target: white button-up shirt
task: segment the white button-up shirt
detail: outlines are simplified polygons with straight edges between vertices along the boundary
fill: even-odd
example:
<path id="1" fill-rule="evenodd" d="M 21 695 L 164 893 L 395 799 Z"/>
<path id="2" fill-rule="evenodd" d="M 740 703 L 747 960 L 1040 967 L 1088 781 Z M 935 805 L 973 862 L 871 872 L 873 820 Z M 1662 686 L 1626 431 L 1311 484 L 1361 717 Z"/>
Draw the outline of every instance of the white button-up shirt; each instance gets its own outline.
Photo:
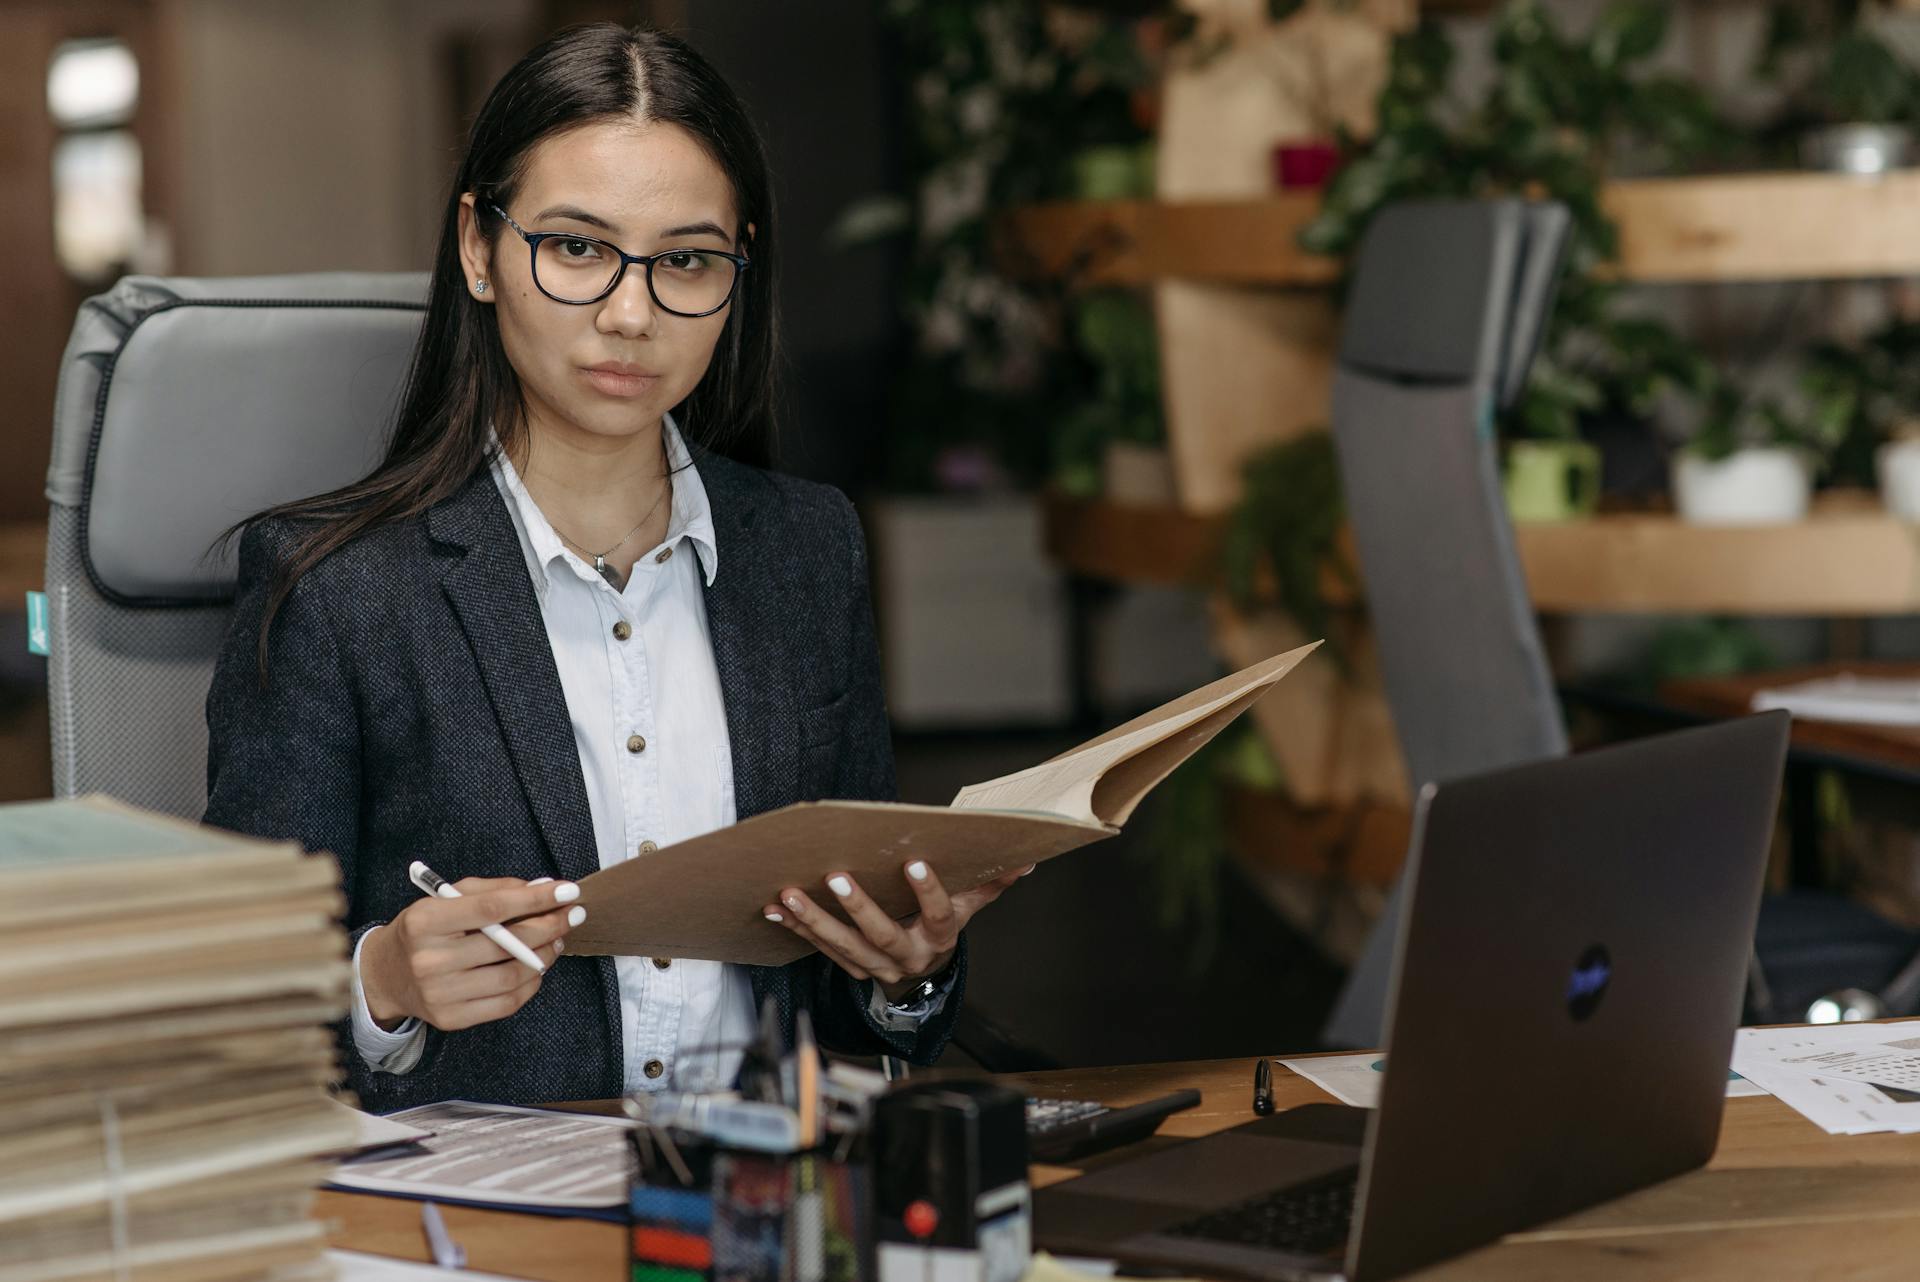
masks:
<path id="1" fill-rule="evenodd" d="M 503 452 L 496 451 L 492 472 L 516 528 L 554 655 L 587 790 L 600 866 L 609 867 L 642 852 L 703 834 L 736 821 L 727 721 L 708 630 L 703 591 L 720 569 L 706 490 L 669 415 L 662 428 L 674 473 L 667 537 L 636 560 L 625 588 L 616 588 L 562 542 Z M 631 1091 L 730 1085 L 755 1024 L 750 982 L 746 969 L 710 960 L 614 958 L 619 990 L 624 1086 Z M 388 1034 L 356 1010 L 355 1044 L 374 1067 L 406 1072 L 417 1061 L 425 1030 L 410 1023 Z"/>
<path id="2" fill-rule="evenodd" d="M 667 538 L 637 559 L 625 587 L 617 589 L 563 543 L 501 450 L 491 467 L 518 534 L 557 666 L 587 789 L 601 868 L 732 823 L 737 819 L 727 722 L 708 628 L 703 590 L 720 570 L 707 493 L 670 414 L 661 425 L 674 476 Z M 756 1024 L 746 968 L 712 961 L 615 957 L 620 1000 L 623 1077 L 627 1091 L 723 1088 L 731 1083 Z M 403 1074 L 418 1064 L 425 1028 L 413 1018 L 391 1032 L 375 1025 L 361 993 L 355 948 L 353 1027 L 356 1050 L 377 1070 Z M 876 985 L 869 1000 L 873 1015 L 891 1028 L 911 1028 L 943 1005 L 945 994 L 910 1016 L 888 1009 Z"/>

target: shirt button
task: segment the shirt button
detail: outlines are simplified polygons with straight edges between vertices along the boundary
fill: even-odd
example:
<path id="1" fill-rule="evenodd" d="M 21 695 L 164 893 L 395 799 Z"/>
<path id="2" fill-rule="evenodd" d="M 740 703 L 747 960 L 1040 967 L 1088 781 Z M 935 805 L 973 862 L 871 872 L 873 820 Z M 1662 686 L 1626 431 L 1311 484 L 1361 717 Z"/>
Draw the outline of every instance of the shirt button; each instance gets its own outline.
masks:
<path id="1" fill-rule="evenodd" d="M 644 1075 L 650 1079 L 658 1079 L 665 1071 L 665 1065 L 659 1059 L 653 1059 L 646 1062 L 643 1068 Z"/>
<path id="2" fill-rule="evenodd" d="M 629 737 L 626 743 L 627 749 L 630 753 L 637 754 L 643 751 L 647 745 L 643 736 L 636 734 Z"/>
<path id="3" fill-rule="evenodd" d="M 658 957 L 652 958 L 652 964 L 658 969 L 664 971 L 670 968 L 672 961 L 670 958 Z"/>
<path id="4" fill-rule="evenodd" d="M 629 623 L 623 619 L 613 624 L 612 633 L 615 639 L 624 642 L 632 636 L 632 629 Z"/>
<path id="5" fill-rule="evenodd" d="M 671 556 L 674 550 L 670 547 L 663 548 L 656 556 L 655 560 L 657 564 L 666 562 Z"/>
<path id="6" fill-rule="evenodd" d="M 637 854 L 642 855 L 654 854 L 659 848 L 658 844 L 650 840 L 642 842 L 638 848 Z"/>

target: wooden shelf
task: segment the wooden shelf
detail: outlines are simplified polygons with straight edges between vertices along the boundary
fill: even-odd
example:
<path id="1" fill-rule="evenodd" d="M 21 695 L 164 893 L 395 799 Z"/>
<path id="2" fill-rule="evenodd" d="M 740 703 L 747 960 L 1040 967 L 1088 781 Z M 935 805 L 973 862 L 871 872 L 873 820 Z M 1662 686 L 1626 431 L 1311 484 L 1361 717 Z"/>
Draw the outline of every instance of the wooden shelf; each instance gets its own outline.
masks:
<path id="1" fill-rule="evenodd" d="M 1920 529 L 1879 513 L 1825 510 L 1790 526 L 1697 527 L 1663 515 L 1610 515 L 1562 523 L 1518 524 L 1514 531 L 1536 610 L 1546 613 L 1717 613 L 1747 615 L 1868 616 L 1920 613 Z M 1045 504 L 1046 545 L 1051 556 L 1077 574 L 1125 581 L 1206 584 L 1221 520 L 1168 509 L 1051 498 Z"/>
<path id="2" fill-rule="evenodd" d="M 1224 520 L 1174 508 L 1077 499 L 1050 493 L 1043 502 L 1044 545 L 1050 557 L 1079 575 L 1096 579 L 1175 586 L 1216 586 Z M 1322 594 L 1332 605 L 1355 605 L 1354 593 L 1331 571 L 1322 578 Z"/>
<path id="3" fill-rule="evenodd" d="M 1618 181 L 1607 186 L 1604 202 L 1620 228 L 1620 277 L 1639 282 L 1737 281 L 1866 278 L 1920 274 L 1920 168 L 1873 179 L 1810 171 Z M 1170 277 L 1249 285 L 1319 287 L 1336 280 L 1338 262 L 1300 250 L 1296 237 L 1319 207 L 1313 193 L 1282 193 L 1260 199 L 1195 202 L 1128 201 L 1045 204 L 1011 212 L 1000 222 L 1002 268 L 1020 278 L 1065 278 L 1078 285 L 1138 285 Z"/>
<path id="4" fill-rule="evenodd" d="M 1234 850 L 1255 865 L 1318 879 L 1337 877 L 1350 884 L 1387 890 L 1402 866 L 1411 832 L 1411 812 L 1402 807 L 1374 805 L 1339 807 L 1303 807 L 1281 794 L 1236 787 L 1227 789 L 1228 827 Z"/>
<path id="5" fill-rule="evenodd" d="M 1688 612 L 1754 615 L 1866 616 L 1920 613 L 1920 530 L 1882 514 L 1819 514 L 1791 525 L 1747 527 L 1695 527 L 1668 516 L 1617 515 L 1572 522 L 1516 525 L 1516 537 L 1537 609 L 1547 612 Z"/>

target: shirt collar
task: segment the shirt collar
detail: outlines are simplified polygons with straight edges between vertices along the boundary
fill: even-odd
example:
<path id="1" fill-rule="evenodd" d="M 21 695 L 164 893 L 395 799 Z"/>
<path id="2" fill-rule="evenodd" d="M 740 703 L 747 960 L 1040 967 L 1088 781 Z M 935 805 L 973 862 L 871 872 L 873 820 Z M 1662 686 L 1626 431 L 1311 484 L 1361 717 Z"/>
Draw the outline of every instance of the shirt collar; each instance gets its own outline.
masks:
<path id="1" fill-rule="evenodd" d="M 691 455 L 670 412 L 663 415 L 662 427 L 668 460 L 673 472 L 672 503 L 664 546 L 675 546 L 683 540 L 691 543 L 701 563 L 705 583 L 710 587 L 717 576 L 718 554 L 709 499 Z M 568 562 L 571 553 L 533 499 L 501 446 L 492 424 L 488 425 L 488 435 L 495 481 L 506 498 L 537 593 L 543 601 L 549 584 L 549 568 L 557 558 Z"/>

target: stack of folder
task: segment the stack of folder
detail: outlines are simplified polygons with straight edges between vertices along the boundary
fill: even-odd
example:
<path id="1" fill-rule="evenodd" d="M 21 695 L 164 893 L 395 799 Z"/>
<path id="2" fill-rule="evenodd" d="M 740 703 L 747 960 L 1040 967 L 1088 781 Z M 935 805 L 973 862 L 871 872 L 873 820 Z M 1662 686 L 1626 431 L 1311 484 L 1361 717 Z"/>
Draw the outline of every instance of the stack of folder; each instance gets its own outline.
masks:
<path id="1" fill-rule="evenodd" d="M 354 1146 L 354 1116 L 328 1098 L 338 1066 L 329 1023 L 345 1011 L 348 976 L 336 866 L 291 844 L 254 841 L 135 810 L 101 798 L 0 806 L 0 1282 L 234 1282 L 328 1277 L 321 1225 L 310 1214 L 313 1191 L 330 1169 L 322 1156 Z"/>

